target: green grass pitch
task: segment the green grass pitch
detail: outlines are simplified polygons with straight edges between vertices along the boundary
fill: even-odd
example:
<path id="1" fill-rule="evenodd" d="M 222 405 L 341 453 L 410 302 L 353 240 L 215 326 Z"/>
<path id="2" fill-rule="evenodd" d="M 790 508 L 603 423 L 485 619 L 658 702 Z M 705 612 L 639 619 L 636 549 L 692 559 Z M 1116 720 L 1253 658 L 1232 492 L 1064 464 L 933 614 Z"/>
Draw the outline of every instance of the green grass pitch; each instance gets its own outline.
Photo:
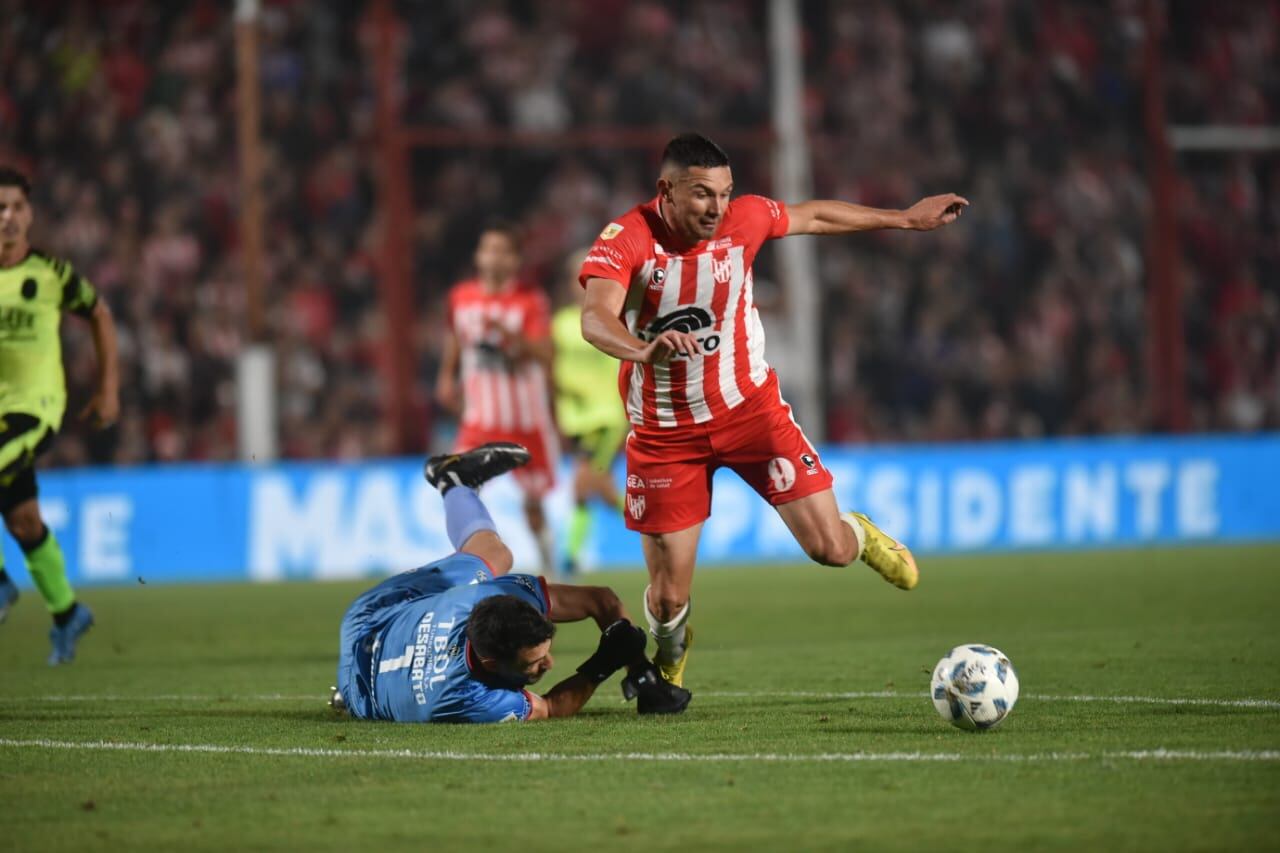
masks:
<path id="1" fill-rule="evenodd" d="M 158 586 L 84 590 L 99 619 L 71 667 L 45 668 L 47 617 L 29 592 L 0 629 L 0 850 L 262 850 L 755 850 L 866 849 L 1255 850 L 1280 848 L 1280 547 L 1235 547 L 928 560 L 919 589 L 900 593 L 860 566 L 841 571 L 810 566 L 699 571 L 693 602 L 697 641 L 687 675 L 694 701 L 682 718 L 638 719 L 609 681 L 578 719 L 546 723 L 479 727 L 370 724 L 336 718 L 325 706 L 341 612 L 364 584 Z M 960 732 L 940 720 L 926 695 L 929 669 L 953 644 L 988 642 L 1010 654 L 1024 695 L 1002 728 L 982 735 Z M 571 670 L 595 645 L 586 626 L 563 626 L 550 680 Z M 640 573 L 594 575 L 638 605 Z"/>

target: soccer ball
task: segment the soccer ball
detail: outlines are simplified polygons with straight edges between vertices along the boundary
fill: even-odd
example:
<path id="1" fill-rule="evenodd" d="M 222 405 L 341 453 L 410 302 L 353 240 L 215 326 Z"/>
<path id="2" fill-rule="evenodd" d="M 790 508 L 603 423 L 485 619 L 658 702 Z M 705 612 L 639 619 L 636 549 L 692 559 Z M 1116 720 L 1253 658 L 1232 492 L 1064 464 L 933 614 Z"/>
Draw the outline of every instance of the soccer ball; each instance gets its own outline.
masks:
<path id="1" fill-rule="evenodd" d="M 955 647 L 937 663 L 932 675 L 931 694 L 935 706 L 942 717 L 959 728 L 971 731 L 990 729 L 1000 724 L 1012 710 L 1019 694 L 1019 681 L 1012 665 L 1005 654 L 990 645 L 974 643 Z"/>

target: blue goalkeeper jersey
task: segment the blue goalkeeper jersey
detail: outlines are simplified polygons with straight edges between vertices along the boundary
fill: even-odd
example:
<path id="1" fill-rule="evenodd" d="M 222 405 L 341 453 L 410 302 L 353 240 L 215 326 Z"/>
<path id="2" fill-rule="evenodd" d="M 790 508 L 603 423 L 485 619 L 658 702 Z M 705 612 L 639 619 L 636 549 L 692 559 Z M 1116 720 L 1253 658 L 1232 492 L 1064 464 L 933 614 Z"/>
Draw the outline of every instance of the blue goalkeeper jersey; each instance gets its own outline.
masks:
<path id="1" fill-rule="evenodd" d="M 484 599 L 495 595 L 515 595 L 546 615 L 550 612 L 545 581 L 539 577 L 515 574 L 493 577 L 482 560 L 471 555 L 458 553 L 422 568 L 389 579 L 356 600 L 343 622 L 343 656 L 339 666 L 340 688 L 354 717 L 405 722 L 496 722 L 528 719 L 533 706 L 523 685 L 505 683 L 478 666 L 466 637 L 467 620 L 474 606 Z"/>

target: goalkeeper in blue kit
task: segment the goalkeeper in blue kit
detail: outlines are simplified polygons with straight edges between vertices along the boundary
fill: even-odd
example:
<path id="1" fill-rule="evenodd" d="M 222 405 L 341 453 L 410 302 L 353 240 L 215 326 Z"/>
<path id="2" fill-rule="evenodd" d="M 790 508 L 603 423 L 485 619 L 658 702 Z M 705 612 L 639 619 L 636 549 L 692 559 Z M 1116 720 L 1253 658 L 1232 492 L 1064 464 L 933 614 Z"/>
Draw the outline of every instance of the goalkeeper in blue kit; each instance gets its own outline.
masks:
<path id="1" fill-rule="evenodd" d="M 689 691 L 666 682 L 645 655 L 646 633 L 630 622 L 618 596 L 608 588 L 549 584 L 541 577 L 509 573 L 513 559 L 476 492 L 481 484 L 526 462 L 530 453 L 519 445 L 499 441 L 463 453 L 431 457 L 424 475 L 443 495 L 448 535 L 457 552 L 430 564 L 389 578 L 356 598 L 342 619 L 337 682 L 330 703 L 357 718 L 403 722 L 500 722 L 566 717 L 577 713 L 605 680 L 620 670 L 627 670 L 622 683 L 625 698 L 636 698 L 639 714 L 680 713 L 692 698 Z M 553 667 L 551 648 L 556 623 L 579 621 L 592 618 L 602 631 L 598 649 L 572 674 L 541 696 L 527 689 Z"/>

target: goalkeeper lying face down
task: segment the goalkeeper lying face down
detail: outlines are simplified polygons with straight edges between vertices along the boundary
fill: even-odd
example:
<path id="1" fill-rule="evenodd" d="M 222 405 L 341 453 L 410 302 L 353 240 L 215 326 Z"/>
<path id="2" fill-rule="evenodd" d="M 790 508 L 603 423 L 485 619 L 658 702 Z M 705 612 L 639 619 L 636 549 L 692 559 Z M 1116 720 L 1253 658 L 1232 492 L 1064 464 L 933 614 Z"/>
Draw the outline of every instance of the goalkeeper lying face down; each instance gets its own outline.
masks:
<path id="1" fill-rule="evenodd" d="M 526 462 L 530 454 L 517 444 L 491 443 L 460 454 L 433 457 L 426 463 L 425 478 L 442 492 L 449 537 L 457 551 L 441 560 L 389 578 L 356 598 L 341 622 L 339 664 L 331 704 L 357 718 L 406 722 L 485 722 L 518 721 L 570 716 L 578 712 L 603 682 L 620 669 L 627 671 L 622 683 L 625 698 L 636 698 L 638 713 L 679 713 L 687 706 L 692 694 L 663 680 L 645 654 L 646 634 L 630 622 L 618 596 L 608 588 L 549 584 L 540 577 L 509 573 L 513 559 L 475 491 L 481 484 Z M 552 668 L 553 623 L 578 621 L 592 618 L 602 631 L 598 649 L 570 675 L 541 696 L 528 689 Z"/>

